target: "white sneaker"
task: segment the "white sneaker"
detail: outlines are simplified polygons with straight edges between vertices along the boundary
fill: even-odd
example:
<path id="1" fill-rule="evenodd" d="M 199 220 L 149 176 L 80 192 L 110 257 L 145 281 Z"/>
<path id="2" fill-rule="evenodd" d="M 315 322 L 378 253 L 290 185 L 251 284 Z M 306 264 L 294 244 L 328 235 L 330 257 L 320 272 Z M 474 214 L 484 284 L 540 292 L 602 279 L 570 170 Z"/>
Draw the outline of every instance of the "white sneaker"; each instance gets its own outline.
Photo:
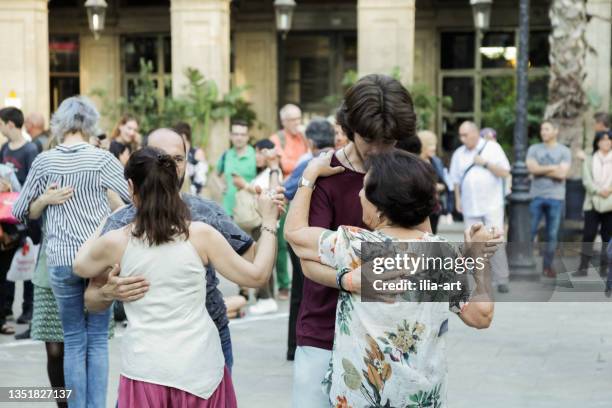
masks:
<path id="1" fill-rule="evenodd" d="M 271 298 L 267 299 L 261 299 L 257 301 L 257 303 L 249 308 L 249 313 L 252 315 L 260 315 L 272 313 L 276 312 L 279 309 L 275 300 Z"/>

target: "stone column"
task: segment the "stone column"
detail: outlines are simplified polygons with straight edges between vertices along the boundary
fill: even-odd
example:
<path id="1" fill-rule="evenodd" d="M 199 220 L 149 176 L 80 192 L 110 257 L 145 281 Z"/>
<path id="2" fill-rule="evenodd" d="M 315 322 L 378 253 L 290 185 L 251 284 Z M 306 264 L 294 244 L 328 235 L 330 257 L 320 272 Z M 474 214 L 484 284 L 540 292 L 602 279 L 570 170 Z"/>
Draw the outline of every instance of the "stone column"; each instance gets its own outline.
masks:
<path id="1" fill-rule="evenodd" d="M 234 72 L 236 86 L 248 86 L 245 95 L 246 99 L 251 102 L 261 128 L 251 128 L 251 134 L 257 138 L 267 138 L 276 130 L 277 104 L 277 35 L 275 27 L 271 26 L 269 30 L 245 31 L 237 31 L 234 36 L 235 44 L 235 67 Z"/>
<path id="2" fill-rule="evenodd" d="M 4 101 L 12 91 L 20 99 L 24 113 L 39 112 L 44 115 L 48 123 L 50 105 L 49 84 L 49 53 L 47 0 L 0 0 L 0 106 L 4 105 Z"/>
<path id="3" fill-rule="evenodd" d="M 611 43 L 610 39 L 612 35 L 610 22 L 602 19 L 611 19 L 612 15 L 612 0 L 588 0 L 587 5 L 587 12 L 592 15 L 597 16 L 592 18 L 587 27 L 587 40 L 591 47 L 595 48 L 596 53 L 587 53 L 586 64 L 587 77 L 586 80 L 586 90 L 594 94 L 600 102 L 600 106 L 588 112 L 586 119 L 587 131 L 586 146 L 589 151 L 592 143 L 593 137 L 592 127 L 594 122 L 592 117 L 595 111 L 600 111 L 609 112 L 610 106 L 610 97 L 611 85 L 610 81 L 611 69 L 610 65 L 611 57 Z"/>
<path id="4" fill-rule="evenodd" d="M 390 74 L 396 66 L 400 69 L 402 83 L 412 83 L 414 72 L 415 16 L 415 0 L 358 0 L 358 68 L 360 76 L 372 73 Z"/>
<path id="5" fill-rule="evenodd" d="M 108 35 L 104 33 L 96 41 L 92 34 L 88 33 L 80 36 L 80 82 L 81 94 L 92 97 L 91 93 L 95 90 L 102 90 L 106 92 L 106 96 L 109 101 L 116 101 L 121 95 L 121 91 L 120 74 L 121 70 L 120 61 L 120 48 L 118 35 Z M 103 128 L 110 134 L 117 118 L 111 118 L 103 117 L 102 122 Z M 102 111 L 103 105 L 103 101 L 96 97 L 92 98 L 100 111 Z"/>
<path id="6" fill-rule="evenodd" d="M 229 91 L 230 81 L 230 0 L 171 0 L 172 76 L 173 96 L 181 95 L 187 80 L 184 73 L 187 68 L 196 68 L 207 78 L 215 81 L 221 95 Z M 229 132 L 227 122 L 218 122 L 212 126 L 206 149 L 209 161 L 214 162 L 229 145 Z"/>

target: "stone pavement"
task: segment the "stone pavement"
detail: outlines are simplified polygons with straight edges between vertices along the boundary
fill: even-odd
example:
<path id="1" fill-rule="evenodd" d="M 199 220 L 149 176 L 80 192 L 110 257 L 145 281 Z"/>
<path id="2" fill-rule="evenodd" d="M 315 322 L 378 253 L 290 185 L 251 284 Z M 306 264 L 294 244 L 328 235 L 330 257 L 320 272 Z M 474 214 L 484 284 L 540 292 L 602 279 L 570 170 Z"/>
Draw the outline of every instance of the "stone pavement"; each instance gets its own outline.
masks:
<path id="1" fill-rule="evenodd" d="M 449 406 L 453 408 L 612 408 L 612 305 L 605 302 L 574 303 L 563 302 L 536 303 L 502 302 L 496 305 L 494 321 L 490 329 L 479 331 L 466 327 L 458 318 L 452 317 L 447 342 L 449 377 Z M 278 314 L 260 317 L 248 317 L 232 321 L 231 328 L 235 361 L 233 377 L 240 407 L 257 408 L 290 408 L 292 363 L 285 361 L 287 330 L 287 302 L 282 302 Z M 10 336 L 1 336 L 0 341 L 0 386 L 47 385 L 43 344 L 32 341 L 15 342 Z M 120 329 L 118 336 L 110 342 L 111 367 L 108 397 L 108 407 L 114 406 L 118 377 L 121 334 Z M 454 227 L 450 229 L 443 226 L 441 234 L 452 240 L 459 240 L 460 228 Z M 53 404 L 16 404 L 0 403 L 0 407 L 53 407 Z M 238 290 L 226 281 L 222 285 L 223 293 L 234 294 Z M 525 283 L 513 283 L 513 290 L 519 290 Z"/>

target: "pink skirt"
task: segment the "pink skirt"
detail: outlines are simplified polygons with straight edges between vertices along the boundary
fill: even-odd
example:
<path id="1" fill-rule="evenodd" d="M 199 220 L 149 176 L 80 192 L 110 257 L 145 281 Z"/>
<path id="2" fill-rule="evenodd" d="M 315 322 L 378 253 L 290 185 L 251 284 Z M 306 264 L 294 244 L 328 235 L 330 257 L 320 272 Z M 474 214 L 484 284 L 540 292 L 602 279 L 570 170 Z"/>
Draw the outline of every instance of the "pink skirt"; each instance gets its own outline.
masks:
<path id="1" fill-rule="evenodd" d="M 224 370 L 224 376 L 220 384 L 211 396 L 207 399 L 203 399 L 199 397 L 182 390 L 166 386 L 135 380 L 120 376 L 118 404 L 118 408 L 237 408 L 237 403 L 232 381 L 227 366 Z"/>

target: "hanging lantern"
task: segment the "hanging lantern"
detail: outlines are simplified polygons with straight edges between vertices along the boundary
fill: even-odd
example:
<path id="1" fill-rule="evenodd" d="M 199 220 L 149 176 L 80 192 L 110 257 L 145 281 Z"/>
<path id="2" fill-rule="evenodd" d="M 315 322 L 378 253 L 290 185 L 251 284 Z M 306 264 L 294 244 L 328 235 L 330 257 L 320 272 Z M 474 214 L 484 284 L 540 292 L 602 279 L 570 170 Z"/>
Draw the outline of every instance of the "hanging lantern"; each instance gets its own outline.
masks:
<path id="1" fill-rule="evenodd" d="M 275 9 L 276 21 L 277 30 L 280 31 L 283 35 L 284 38 L 291 29 L 293 13 L 296 6 L 295 0 L 275 0 L 274 5 Z"/>
<path id="2" fill-rule="evenodd" d="M 99 39 L 100 32 L 104 30 L 107 5 L 106 0 L 88 0 L 84 3 L 88 14 L 89 27 L 93 34 L 95 39 Z"/>
<path id="3" fill-rule="evenodd" d="M 491 9 L 493 0 L 469 0 L 472 7 L 475 28 L 482 31 L 488 29 L 490 25 L 490 21 Z"/>

